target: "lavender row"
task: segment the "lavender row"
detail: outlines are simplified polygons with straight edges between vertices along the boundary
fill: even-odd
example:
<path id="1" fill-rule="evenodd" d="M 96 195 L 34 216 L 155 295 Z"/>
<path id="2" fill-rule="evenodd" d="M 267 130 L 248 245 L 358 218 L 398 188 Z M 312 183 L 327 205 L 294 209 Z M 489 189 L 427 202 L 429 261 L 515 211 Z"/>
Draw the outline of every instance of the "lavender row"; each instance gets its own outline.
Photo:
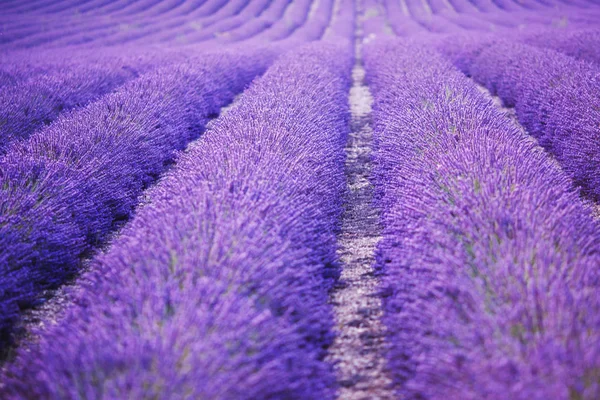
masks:
<path id="1" fill-rule="evenodd" d="M 382 276 L 382 291 L 389 346 L 388 363 L 400 398 L 513 399 L 591 399 L 600 396 L 597 371 L 600 367 L 600 307 L 598 266 L 600 262 L 600 227 L 564 172 L 538 145 L 469 81 L 438 54 L 424 46 L 392 42 L 367 46 L 365 56 L 367 79 L 374 95 L 375 179 L 384 230 L 377 257 Z"/>
<path id="2" fill-rule="evenodd" d="M 587 9 L 583 14 L 580 8 L 572 6 L 551 8 L 547 5 L 542 6 L 532 3 L 525 8 L 518 11 L 508 12 L 504 10 L 484 8 L 491 12 L 480 13 L 473 4 L 459 0 L 452 1 L 432 0 L 426 3 L 416 0 L 408 0 L 401 2 L 394 0 L 385 0 L 385 6 L 390 24 L 398 36 L 408 36 L 427 32 L 441 34 L 454 34 L 469 30 L 493 32 L 502 32 L 508 28 L 539 27 L 556 25 L 571 24 L 570 26 L 585 26 L 593 23 L 598 16 L 598 8 Z"/>
<path id="3" fill-rule="evenodd" d="M 465 14 L 470 15 L 476 15 L 482 12 L 487 12 L 491 11 L 491 7 L 485 7 L 492 2 L 485 2 L 482 5 L 478 6 L 475 1 L 465 0 L 447 0 L 450 7 L 458 13 L 465 15 Z"/>
<path id="4" fill-rule="evenodd" d="M 12 142 L 27 138 L 37 130 L 53 122 L 60 114 L 84 106 L 108 93 L 145 72 L 161 65 L 156 53 L 148 52 L 136 57 L 121 56 L 121 57 L 107 55 L 104 59 L 98 59 L 87 62 L 70 61 L 38 64 L 35 79 L 24 79 L 30 69 L 30 65 L 23 65 L 20 57 L 16 56 L 10 59 L 10 64 L 4 64 L 3 69 L 16 83 L 12 85 L 8 84 L 0 95 L 0 154 L 3 154 Z M 68 51 L 61 51 L 60 54 L 66 59 L 78 54 Z"/>
<path id="5" fill-rule="evenodd" d="M 87 23 L 81 23 L 74 27 L 69 26 L 66 30 L 59 27 L 48 33 L 44 31 L 37 35 L 10 43 L 6 48 L 13 50 L 23 47 L 45 45 L 59 47 L 67 45 L 82 46 L 92 44 L 96 46 L 121 45 L 128 42 L 189 44 L 200 43 L 208 49 L 218 48 L 221 44 L 244 40 L 260 42 L 285 39 L 297 30 L 306 32 L 297 34 L 295 41 L 301 42 L 319 39 L 330 19 L 333 1 L 320 2 L 316 5 L 314 14 L 309 19 L 317 21 L 308 21 L 308 14 L 313 2 L 309 0 L 289 4 L 290 9 L 282 18 L 281 13 L 286 5 L 279 1 L 272 2 L 239 0 L 218 8 L 215 14 L 202 18 L 192 20 L 188 17 L 160 20 L 153 22 L 138 22 L 128 27 L 126 19 L 116 25 L 113 19 L 91 26 Z M 319 36 L 314 34 L 315 28 L 299 28 L 316 24 L 321 27 Z M 256 16 L 264 13 L 269 16 L 254 19 Z M 278 15 L 278 19 L 274 19 L 273 15 Z"/>
<path id="6" fill-rule="evenodd" d="M 354 8 L 346 3 L 346 9 L 340 17 L 344 19 L 331 26 L 333 16 L 334 0 L 323 0 L 316 2 L 309 0 L 301 2 L 293 2 L 288 5 L 280 18 L 272 25 L 265 25 L 261 21 L 258 26 L 249 22 L 244 25 L 253 25 L 250 29 L 237 31 L 234 37 L 225 34 L 220 35 L 215 40 L 206 42 L 203 46 L 208 49 L 221 47 L 226 42 L 230 49 L 242 49 L 246 46 L 260 46 L 268 43 L 269 48 L 281 53 L 310 42 L 322 39 L 329 29 L 332 40 L 348 44 L 348 38 L 352 36 L 348 27 L 354 21 L 345 18 L 352 18 Z M 259 32 L 253 31 L 259 27 Z"/>
<path id="7" fill-rule="evenodd" d="M 270 0 L 254 0 L 250 1 L 247 1 L 243 8 L 226 18 L 217 18 L 214 23 L 207 29 L 203 29 L 192 32 L 186 35 L 185 38 L 187 42 L 192 43 L 213 39 L 222 35 L 227 34 L 228 31 L 236 29 L 252 20 L 269 8 L 272 3 Z M 181 40 L 179 36 L 177 40 Z"/>
<path id="8" fill-rule="evenodd" d="M 102 244 L 117 222 L 127 219 L 131 214 L 141 192 L 163 172 L 177 151 L 200 134 L 208 119 L 227 103 L 270 64 L 272 53 L 255 52 L 221 53 L 190 59 L 189 63 L 173 66 L 147 74 L 83 109 L 60 118 L 52 125 L 11 148 L 0 161 L 0 249 L 0 267 L 3 277 L 0 292 L 2 346 L 9 342 L 11 327 L 18 318 L 20 309 L 27 308 L 44 289 L 56 287 L 78 269 L 81 259 Z"/>
<path id="9" fill-rule="evenodd" d="M 187 31 L 179 29 L 167 30 L 150 36 L 139 37 L 140 41 L 152 40 L 157 41 L 164 41 L 173 40 L 180 44 L 198 41 L 197 43 L 190 43 L 193 47 L 181 47 L 182 51 L 187 48 L 198 49 L 200 45 L 204 50 L 212 50 L 220 48 L 225 43 L 231 43 L 237 48 L 255 44 L 260 45 L 270 41 L 278 41 L 277 48 L 284 50 L 285 47 L 293 47 L 311 41 L 321 39 L 331 19 L 333 6 L 333 0 L 327 0 L 316 3 L 310 16 L 309 13 L 314 2 L 308 1 L 285 4 L 285 1 L 279 1 L 269 4 L 269 9 L 262 9 L 267 3 L 255 2 L 244 8 L 244 12 L 233 17 L 222 20 L 201 31 L 192 34 L 182 35 Z M 266 18 L 253 20 L 249 17 L 260 11 L 263 15 L 263 10 Z M 102 44 L 116 44 L 122 40 L 116 38 Z"/>
<path id="10" fill-rule="evenodd" d="M 291 35 L 296 29 L 301 26 L 307 21 L 312 1 L 313 0 L 300 0 L 291 2 L 281 18 L 268 29 L 255 36 L 254 40 L 267 41 L 276 41 L 284 39 Z"/>
<path id="11" fill-rule="evenodd" d="M 28 18 L 42 20 L 48 18 L 73 17 L 76 10 L 77 15 L 97 17 L 101 18 L 107 15 L 116 15 L 120 17 L 134 16 L 138 17 L 169 16 L 173 17 L 190 15 L 195 17 L 212 13 L 224 4 L 222 0 L 173 0 L 159 1 L 155 0 L 147 1 L 116 1 L 112 0 L 90 1 L 71 0 L 58 2 L 48 1 L 36 1 L 22 2 L 16 7 L 5 7 L 4 17 L 8 19 L 15 14 Z"/>
<path id="12" fill-rule="evenodd" d="M 147 15 L 152 16 L 179 17 L 184 16 L 196 18 L 213 14 L 226 3 L 222 0 L 187 0 L 182 2 L 178 0 L 174 2 L 175 6 L 161 12 L 157 13 L 155 8 L 148 10 Z M 137 16 L 132 10 L 126 7 L 132 2 L 122 1 L 109 1 L 89 2 L 84 5 L 80 5 L 74 0 L 74 6 L 83 14 L 97 17 L 111 14 Z M 67 13 L 69 9 L 73 7 L 68 5 L 62 7 Z M 164 4 L 168 2 L 163 2 L 159 4 Z"/>
<path id="13" fill-rule="evenodd" d="M 31 23 L 25 25 L 19 30 L 8 29 L 1 41 L 10 42 L 6 48 L 16 48 L 49 45 L 57 46 L 90 43 L 88 42 L 119 43 L 119 38 L 124 39 L 150 35 L 157 31 L 165 31 L 174 30 L 182 34 L 195 32 L 201 27 L 205 27 L 234 15 L 249 4 L 249 0 L 239 0 L 228 3 L 221 0 L 214 0 L 204 3 L 201 7 L 196 6 L 183 15 L 170 16 L 168 12 L 162 15 L 153 14 L 148 16 L 142 14 L 128 15 L 122 15 L 114 10 L 104 10 L 108 14 L 99 18 L 84 14 L 69 15 L 65 18 L 53 18 L 47 23 L 47 17 L 39 17 Z"/>
<path id="14" fill-rule="evenodd" d="M 262 43 L 273 42 L 275 47 L 284 51 L 307 42 L 320 39 L 323 35 L 330 21 L 333 7 L 333 0 L 320 1 L 316 3 L 312 0 L 290 2 L 286 0 L 276 0 L 271 3 L 269 8 L 257 18 L 249 19 L 237 28 L 218 33 L 213 41 L 206 42 L 207 46 L 214 46 L 219 47 L 226 43 L 241 48 L 248 45 L 258 45 Z M 312 15 L 309 15 L 313 4 L 317 4 Z"/>
<path id="15" fill-rule="evenodd" d="M 531 13 L 531 12 L 508 13 L 492 14 L 484 14 L 483 18 L 502 27 L 508 27 L 521 29 L 526 28 L 541 27 L 545 26 L 568 27 L 594 25 L 600 15 L 600 9 L 596 7 L 584 10 L 574 7 L 567 7 L 555 10 L 551 9 L 547 11 Z"/>
<path id="16" fill-rule="evenodd" d="M 362 14 L 359 18 L 361 19 L 363 40 L 367 42 L 378 37 L 391 36 L 395 35 L 391 27 L 388 15 L 384 5 L 379 3 L 375 0 L 364 0 L 361 5 L 362 9 L 359 15 Z"/>
<path id="17" fill-rule="evenodd" d="M 337 45 L 312 44 L 282 58 L 248 89 L 234 107 L 179 159 L 174 168 L 149 194 L 149 203 L 143 206 L 106 253 L 97 258 L 72 295 L 74 300 L 58 323 L 42 331 L 38 343 L 22 350 L 6 371 L 0 393 L 3 398 L 108 398 L 306 398 L 333 399 L 335 383 L 332 367 L 323 361 L 326 346 L 331 342 L 333 319 L 326 293 L 333 283 L 335 255 L 335 230 L 341 210 L 341 194 L 345 187 L 343 151 L 348 123 L 347 96 L 351 63 L 350 51 Z"/>
<path id="18" fill-rule="evenodd" d="M 397 36 L 409 36 L 413 34 L 419 34 L 424 32 L 424 27 L 404 13 L 408 14 L 408 10 L 403 9 L 399 1 L 397 0 L 385 0 L 384 2 L 390 25 Z"/>
<path id="19" fill-rule="evenodd" d="M 290 6 L 290 2 L 287 0 L 274 0 L 270 2 L 268 9 L 263 12 L 255 18 L 248 21 L 239 27 L 227 31 L 227 35 L 222 35 L 217 39 L 221 42 L 234 42 L 254 36 L 263 31 L 268 29 L 280 19 L 285 12 L 286 8 Z"/>
<path id="20" fill-rule="evenodd" d="M 195 19 L 187 18 L 165 23 L 161 26 L 152 26 L 145 29 L 139 29 L 121 33 L 95 42 L 101 45 L 120 45 L 124 43 L 155 43 L 159 45 L 166 45 L 170 44 L 200 46 L 206 49 L 215 49 L 222 48 L 223 43 L 236 42 L 250 39 L 261 31 L 266 29 L 281 16 L 282 10 L 288 5 L 288 0 L 276 0 L 272 1 L 262 0 L 250 1 L 242 0 L 235 2 L 229 2 L 223 7 L 219 8 L 219 12 L 202 19 Z"/>
<path id="21" fill-rule="evenodd" d="M 155 0 L 147 2 L 140 2 L 122 1 L 112 2 L 110 6 L 102 8 L 93 13 L 97 15 L 99 10 L 102 15 L 108 13 L 120 16 L 126 16 L 133 15 L 137 17 L 170 16 L 172 14 L 177 15 L 183 12 L 189 13 L 197 9 L 202 6 L 204 10 L 214 4 L 223 4 L 219 1 L 196 1 L 168 0 Z M 138 6 L 136 9 L 136 2 Z"/>
<path id="22" fill-rule="evenodd" d="M 519 43 L 494 38 L 481 40 L 466 38 L 458 51 L 448 46 L 440 46 L 464 71 L 501 98 L 507 107 L 514 107 L 519 121 L 557 160 L 565 170 L 583 189 L 585 193 L 596 200 L 600 199 L 600 141 L 598 137 L 600 122 L 600 100 L 596 94 L 600 91 L 599 70 L 597 66 L 577 60 L 549 49 L 541 49 Z"/>
<path id="23" fill-rule="evenodd" d="M 120 33 L 113 35 L 107 40 L 101 41 L 109 45 L 114 44 L 119 44 L 125 41 L 154 42 L 163 42 L 174 41 L 177 43 L 191 43 L 212 38 L 214 34 L 220 30 L 226 30 L 231 29 L 252 18 L 257 8 L 262 9 L 266 5 L 264 0 L 236 0 L 225 2 L 213 13 L 203 18 L 196 18 L 192 19 L 188 18 L 175 20 L 175 24 L 167 19 L 164 23 L 159 23 L 158 26 L 150 26 L 144 29 L 138 29 Z"/>
<path id="24" fill-rule="evenodd" d="M 203 24 L 207 26 L 214 23 L 239 11 L 240 8 L 247 4 L 249 0 L 237 0 L 228 4 L 220 0 L 211 7 L 206 4 L 198 9 L 192 14 L 181 17 L 167 18 L 156 17 L 144 18 L 137 16 L 122 16 L 110 14 L 110 18 L 95 18 L 88 16 L 71 16 L 53 23 L 44 29 L 36 24 L 25 26 L 21 31 L 11 32 L 4 36 L 3 41 L 10 41 L 6 48 L 19 48 L 48 45 L 82 44 L 92 42 L 106 43 L 110 44 L 122 38 L 150 35 L 157 31 L 172 29 L 181 30 L 181 33 L 194 32 Z"/>
<path id="25" fill-rule="evenodd" d="M 526 33 L 519 38 L 527 44 L 542 48 L 548 48 L 562 53 L 575 58 L 597 64 L 600 64 L 600 29 L 589 28 L 591 29 L 548 29 L 538 32 Z"/>
<path id="26" fill-rule="evenodd" d="M 354 37 L 355 31 L 355 22 L 356 14 L 355 5 L 353 0 L 337 0 L 334 4 L 332 11 L 331 20 L 325 31 L 323 34 L 321 39 L 327 41 L 333 41 L 348 40 Z"/>
<path id="27" fill-rule="evenodd" d="M 312 41 L 320 40 L 323 36 L 331 21 L 335 0 L 320 0 L 317 2 L 312 2 L 306 17 L 302 23 L 297 27 L 293 31 L 282 43 L 296 43 L 301 44 Z M 340 41 L 347 46 L 349 37 L 345 37 Z"/>
<path id="28" fill-rule="evenodd" d="M 40 48 L 35 51 L 23 49 L 9 51 L 0 54 L 0 74 L 4 79 L 0 80 L 0 88 L 4 89 L 9 86 L 30 82 L 44 76 L 59 76 L 77 68 L 93 66 L 107 68 L 111 63 L 129 70 L 141 67 L 146 70 L 149 64 L 158 65 L 162 59 L 169 58 L 175 62 L 189 56 L 190 52 L 186 52 L 179 48 L 151 46 L 118 46 L 107 48 L 86 46 L 88 47 L 71 47 L 59 49 L 45 48 Z"/>

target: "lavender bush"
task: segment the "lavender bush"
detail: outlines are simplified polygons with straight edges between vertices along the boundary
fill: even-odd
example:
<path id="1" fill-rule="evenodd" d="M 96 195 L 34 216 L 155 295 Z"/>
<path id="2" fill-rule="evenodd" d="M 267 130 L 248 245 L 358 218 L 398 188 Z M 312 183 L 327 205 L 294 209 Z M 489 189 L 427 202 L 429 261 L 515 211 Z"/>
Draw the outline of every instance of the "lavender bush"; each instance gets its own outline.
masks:
<path id="1" fill-rule="evenodd" d="M 48 125 L 62 113 L 80 107 L 84 106 L 128 81 L 138 76 L 138 69 L 134 66 L 114 64 L 109 61 L 104 65 L 78 65 L 70 70 L 55 70 L 50 74 L 45 74 L 34 80 L 7 87 L 0 95 L 0 154 L 5 152 L 8 145 L 15 140 L 24 139 L 43 126 Z"/>
<path id="2" fill-rule="evenodd" d="M 326 289 L 331 285 L 335 252 L 335 225 L 341 210 L 340 194 L 344 187 L 343 154 L 347 124 L 346 94 L 349 86 L 350 55 L 345 48 L 333 45 L 313 45 L 283 57 L 243 95 L 238 104 L 177 161 L 175 169 L 150 193 L 150 203 L 144 206 L 107 253 L 99 257 L 85 276 L 65 319 L 42 334 L 40 343 L 33 352 L 23 352 L 5 377 L 4 398 L 78 398 L 83 393 L 94 398 L 332 398 L 334 385 L 331 367 L 323 362 L 324 347 L 331 339 L 331 318 Z M 297 79 L 291 84 L 287 77 L 292 71 Z"/>
<path id="3" fill-rule="evenodd" d="M 495 107 L 473 84 L 432 51 L 398 42 L 369 46 L 366 55 L 367 79 L 373 90 L 377 165 L 376 180 L 384 230 L 378 261 L 384 273 L 383 292 L 389 338 L 389 364 L 401 398 L 532 399 L 596 398 L 600 392 L 597 373 L 600 363 L 598 328 L 600 321 L 597 266 L 600 262 L 600 226 L 591 217 L 589 208 L 583 204 L 566 175 L 540 147 Z"/>
<path id="4" fill-rule="evenodd" d="M 587 194 L 596 200 L 600 199 L 600 142 L 598 138 L 600 119 L 600 101 L 597 95 L 600 89 L 600 71 L 597 67 L 550 50 L 543 50 L 522 44 L 499 40 L 487 46 L 483 44 L 471 60 L 466 61 L 468 73 L 502 99 L 505 105 L 514 107 L 520 122 L 549 152 L 553 154 L 569 175 L 581 186 Z"/>
<path id="5" fill-rule="evenodd" d="M 3 250 L 0 256 L 0 265 L 3 276 L 0 293 L 2 342 L 8 342 L 10 329 L 21 308 L 32 302 L 41 290 L 57 286 L 76 270 L 82 257 L 98 246 L 114 228 L 117 221 L 126 219 L 130 216 L 142 190 L 155 180 L 173 158 L 174 153 L 200 134 L 209 117 L 227 103 L 270 63 L 272 56 L 268 51 L 235 55 L 230 53 L 216 54 L 201 60 L 172 67 L 142 76 L 116 92 L 77 112 L 67 115 L 29 139 L 10 148 L 0 161 L 0 246 Z"/>
<path id="6" fill-rule="evenodd" d="M 600 30 L 591 28 L 589 29 L 577 29 L 571 30 L 559 29 L 545 30 L 524 35 L 520 38 L 524 43 L 544 48 L 548 48 L 578 59 L 588 61 L 597 65 L 600 64 Z"/>
<path id="7" fill-rule="evenodd" d="M 394 398 L 416 400 L 458 399 L 593 400 L 600 398 L 600 279 L 600 123 L 597 0 L 3 0 L 0 17 L 0 399 L 273 399 Z"/>

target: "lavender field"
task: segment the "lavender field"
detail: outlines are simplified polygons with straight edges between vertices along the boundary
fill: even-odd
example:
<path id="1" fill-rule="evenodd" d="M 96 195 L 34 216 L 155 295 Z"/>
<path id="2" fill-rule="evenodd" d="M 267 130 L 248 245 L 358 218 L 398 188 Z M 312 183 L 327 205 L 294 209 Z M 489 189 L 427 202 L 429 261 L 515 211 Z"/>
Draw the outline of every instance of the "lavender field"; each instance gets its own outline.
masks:
<path id="1" fill-rule="evenodd" d="M 600 0 L 1 0 L 0 5 L 0 399 L 223 399 L 600 400 Z"/>

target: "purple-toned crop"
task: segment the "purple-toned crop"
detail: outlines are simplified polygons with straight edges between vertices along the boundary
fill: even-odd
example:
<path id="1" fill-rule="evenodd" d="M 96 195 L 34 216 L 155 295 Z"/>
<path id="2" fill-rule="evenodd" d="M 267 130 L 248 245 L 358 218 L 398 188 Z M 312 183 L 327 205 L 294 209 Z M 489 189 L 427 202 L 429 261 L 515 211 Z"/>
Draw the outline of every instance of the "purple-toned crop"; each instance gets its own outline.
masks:
<path id="1" fill-rule="evenodd" d="M 289 4 L 289 0 L 274 0 L 269 3 L 269 7 L 257 17 L 248 21 L 239 27 L 228 31 L 226 35 L 222 35 L 216 39 L 221 42 L 234 42 L 251 37 L 269 28 L 280 19 Z"/>
<path id="2" fill-rule="evenodd" d="M 447 19 L 437 15 L 433 15 L 419 19 L 419 23 L 432 33 L 441 34 L 448 34 L 455 33 L 461 31 L 461 27 L 457 25 L 451 21 Z"/>
<path id="3" fill-rule="evenodd" d="M 323 34 L 322 40 L 329 41 L 337 41 L 344 40 L 348 41 L 354 37 L 355 26 L 354 22 L 356 15 L 355 5 L 353 0 L 338 0 L 338 8 L 332 10 L 331 20 L 327 28 Z"/>
<path id="4" fill-rule="evenodd" d="M 21 85 L 20 92 L 37 81 L 43 82 L 49 79 L 65 79 L 64 77 L 76 74 L 78 70 L 84 70 L 88 68 L 96 68 L 99 72 L 127 70 L 133 75 L 137 75 L 161 67 L 176 63 L 181 63 L 190 59 L 190 51 L 197 51 L 196 47 L 184 48 L 175 47 L 171 48 L 122 46 L 102 48 L 93 48 L 71 47 L 58 49 L 40 49 L 34 52 L 27 50 L 19 50 L 0 54 L 0 76 L 7 78 L 0 80 L 0 90 L 11 92 L 15 92 L 15 85 Z M 75 86 L 70 89 L 75 93 L 82 90 Z M 29 93 L 33 99 L 38 96 L 35 91 Z M 89 82 L 81 82 L 81 85 L 90 86 Z M 92 81 L 97 78 L 89 75 L 88 79 Z M 43 102 L 39 107 L 48 107 Z M 10 98 L 6 98 L 3 102 L 9 102 Z M 65 91 L 68 89 L 63 87 L 60 91 Z M 79 107 L 84 106 L 80 102 Z"/>
<path id="5" fill-rule="evenodd" d="M 293 33 L 286 38 L 285 40 L 297 42 L 300 44 L 311 41 L 315 41 L 321 39 L 331 20 L 334 4 L 334 0 L 320 0 L 317 4 L 310 9 L 306 19 L 302 25 L 295 29 Z"/>
<path id="6" fill-rule="evenodd" d="M 173 159 L 174 153 L 200 134 L 209 118 L 230 101 L 257 75 L 263 72 L 273 58 L 272 52 L 247 51 L 236 54 L 225 52 L 208 55 L 144 75 L 82 110 L 66 115 L 47 128 L 10 148 L 0 161 L 0 267 L 3 279 L 0 285 L 0 298 L 2 343 L 9 341 L 10 329 L 20 310 L 29 305 L 43 289 L 60 285 L 78 268 L 80 260 L 100 245 L 113 229 L 130 216 L 141 192 L 159 176 Z"/>
<path id="7" fill-rule="evenodd" d="M 489 15 L 489 13 L 496 13 L 500 12 L 500 10 L 497 4 L 492 0 L 469 0 L 477 9 L 481 11 L 487 15 Z M 453 4 L 454 4 L 454 0 L 449 0 Z"/>
<path id="8" fill-rule="evenodd" d="M 151 26 L 145 29 L 132 29 L 127 32 L 122 32 L 112 36 L 106 43 L 111 44 L 117 44 L 122 42 L 135 41 L 144 43 L 147 42 L 161 42 L 173 40 L 180 44 L 197 42 L 214 37 L 214 33 L 218 32 L 219 28 L 224 29 L 234 20 L 234 26 L 237 16 L 243 16 L 242 20 L 247 19 L 244 15 L 246 10 L 249 6 L 249 0 L 234 0 L 222 2 L 214 12 L 201 18 L 185 19 L 185 25 L 182 26 L 182 21 L 178 21 L 172 26 L 163 29 Z"/>
<path id="9" fill-rule="evenodd" d="M 273 41 L 285 39 L 289 35 L 306 21 L 312 1 L 310 0 L 297 0 L 289 4 L 281 18 L 277 21 L 267 30 L 263 31 L 255 37 L 255 40 L 263 41 Z"/>
<path id="10" fill-rule="evenodd" d="M 176 162 L 174 169 L 149 193 L 149 202 L 143 206 L 106 253 L 97 258 L 83 278 L 63 319 L 41 333 L 39 342 L 20 354 L 6 371 L 0 391 L 2 398 L 113 398 L 296 398 L 333 399 L 335 384 L 331 366 L 323 361 L 325 347 L 331 340 L 332 314 L 326 298 L 334 273 L 336 224 L 341 211 L 341 195 L 345 187 L 343 150 L 348 124 L 347 96 L 352 53 L 336 45 L 315 44 L 284 56 L 244 93 L 237 104 Z"/>
<path id="11" fill-rule="evenodd" d="M 0 0 L 0 399 L 331 399 L 394 398 L 416 400 L 599 400 L 600 391 L 600 2 L 593 0 Z"/>
<path id="12" fill-rule="evenodd" d="M 51 123 L 62 113 L 80 107 L 84 106 L 128 81 L 136 77 L 148 67 L 147 63 L 139 65 L 129 63 L 125 60 L 115 60 L 110 58 L 101 63 L 70 65 L 62 65 L 66 69 L 58 68 L 50 68 L 50 73 L 43 74 L 36 79 L 7 86 L 0 94 L 0 154 L 4 153 L 9 145 L 14 141 L 24 139 L 28 137 L 37 130 Z"/>
<path id="13" fill-rule="evenodd" d="M 493 0 L 494 3 L 502 10 L 508 12 L 520 12 L 524 11 L 523 7 L 518 2 L 511 0 Z"/>
<path id="14" fill-rule="evenodd" d="M 400 3 L 396 0 L 385 0 L 384 4 L 390 25 L 394 32 L 398 36 L 409 36 L 413 34 L 419 34 L 425 32 L 424 27 L 404 13 L 408 14 L 408 10 L 401 7 Z"/>
<path id="15" fill-rule="evenodd" d="M 475 79 L 501 98 L 506 106 L 514 107 L 519 121 L 558 161 L 569 175 L 581 186 L 587 194 L 596 200 L 600 199 L 600 142 L 598 134 L 600 123 L 600 100 L 597 94 L 600 92 L 600 69 L 596 66 L 572 58 L 548 49 L 544 50 L 522 44 L 500 40 L 476 41 L 465 47 L 469 55 L 460 58 L 466 71 Z"/>
<path id="16" fill-rule="evenodd" d="M 393 36 L 393 30 L 389 25 L 385 9 L 376 0 L 365 0 L 362 5 L 363 9 L 364 9 L 362 19 L 363 19 L 362 26 L 364 36 L 366 41 L 368 41 L 378 37 L 389 36 Z"/>
<path id="17" fill-rule="evenodd" d="M 101 44 L 122 44 L 128 37 L 147 36 L 146 44 L 153 41 L 150 34 L 159 31 L 159 36 L 163 36 L 175 26 L 179 30 L 169 37 L 179 34 L 193 32 L 204 23 L 214 23 L 224 16 L 228 15 L 228 9 L 236 7 L 235 3 L 230 5 L 224 0 L 205 1 L 201 6 L 189 10 L 181 16 L 174 18 L 161 18 L 154 16 L 146 16 L 138 9 L 129 9 L 128 13 L 115 18 L 117 6 L 123 8 L 124 2 L 113 2 L 111 7 L 96 10 L 102 16 L 112 13 L 112 18 L 99 18 L 88 15 L 91 11 L 83 5 L 77 7 L 83 15 L 77 14 L 74 19 L 71 14 L 64 18 L 58 18 L 53 14 L 49 14 L 35 18 L 29 24 L 20 26 L 16 29 L 5 28 L 6 32 L 0 38 L 0 43 L 8 43 L 5 47 L 9 49 L 33 47 L 42 45 L 51 46 L 57 46 L 92 43 L 96 45 Z M 189 30 L 183 32 L 182 24 L 190 22 Z M 148 1 L 135 2 L 141 6 Z M 248 0 L 241 0 L 236 2 L 243 4 Z M 119 37 L 124 40 L 121 42 L 116 41 Z M 229 13 L 233 13 L 237 10 L 233 8 Z M 52 23 L 47 22 L 50 15 Z"/>
<path id="18" fill-rule="evenodd" d="M 448 4 L 455 10 L 457 14 L 466 15 L 481 16 L 480 12 L 482 11 L 487 12 L 485 11 L 490 11 L 489 8 L 484 5 L 483 6 L 479 6 L 476 1 L 464 0 L 448 0 Z"/>
<path id="19" fill-rule="evenodd" d="M 218 36 L 226 35 L 228 31 L 239 27 L 255 18 L 266 9 L 267 9 L 270 4 L 270 0 L 256 0 L 251 2 L 246 1 L 243 8 L 235 13 L 229 18 L 220 18 L 215 16 L 216 22 L 207 29 L 203 29 L 186 36 L 186 40 L 191 43 L 217 38 Z"/>
<path id="20" fill-rule="evenodd" d="M 388 363 L 400 398 L 441 399 L 591 399 L 599 397 L 600 343 L 600 306 L 598 270 L 600 263 L 600 228 L 559 166 L 467 79 L 431 49 L 398 41 L 368 46 L 365 58 L 368 82 L 374 95 L 374 120 L 377 168 L 375 178 L 384 229 L 377 262 L 383 274 L 384 318 L 388 333 Z"/>
<path id="21" fill-rule="evenodd" d="M 550 30 L 546 29 L 540 32 L 534 32 L 527 34 L 521 35 L 520 39 L 527 44 L 543 48 L 548 48 L 560 52 L 578 59 L 588 61 L 600 66 L 600 29 L 574 29 L 576 30 L 558 28 Z"/>

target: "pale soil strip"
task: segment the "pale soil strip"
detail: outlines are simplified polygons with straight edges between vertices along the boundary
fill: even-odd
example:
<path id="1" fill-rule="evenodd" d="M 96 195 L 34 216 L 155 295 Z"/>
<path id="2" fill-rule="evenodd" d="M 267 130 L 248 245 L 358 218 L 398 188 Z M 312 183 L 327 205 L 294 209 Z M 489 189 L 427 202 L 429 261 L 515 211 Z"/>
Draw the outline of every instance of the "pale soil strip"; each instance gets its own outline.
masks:
<path id="1" fill-rule="evenodd" d="M 310 21 L 310 20 L 314 19 L 315 15 L 320 3 L 320 0 L 315 0 L 311 2 L 311 4 L 306 21 Z"/>
<path id="2" fill-rule="evenodd" d="M 410 14 L 407 6 L 405 0 L 399 0 L 400 2 L 401 8 L 404 16 L 406 17 L 410 17 Z"/>
<path id="3" fill-rule="evenodd" d="M 334 3 L 332 12 L 332 16 L 329 24 L 325 30 L 323 34 L 321 39 L 329 39 L 332 34 L 332 27 L 335 23 L 341 10 L 341 0 L 334 0 Z"/>
<path id="4" fill-rule="evenodd" d="M 371 152 L 373 131 L 371 125 L 371 106 L 373 100 L 368 87 L 364 83 L 364 70 L 361 60 L 361 50 L 362 32 L 358 29 L 356 40 L 356 63 L 352 73 L 353 84 L 350 91 L 349 100 L 352 117 L 351 122 L 351 130 L 346 149 L 346 174 L 348 189 L 342 221 L 341 231 L 338 236 L 338 253 L 342 268 L 340 282 L 331 292 L 330 301 L 334 307 L 336 322 L 336 338 L 330 349 L 329 359 L 336 364 L 339 385 L 338 398 L 343 400 L 368 399 L 394 399 L 390 380 L 385 371 L 385 329 L 381 321 L 383 312 L 381 301 L 378 295 L 379 279 L 374 272 L 374 254 L 381 235 L 378 210 L 373 206 L 373 186 L 369 179 L 371 174 Z"/>
<path id="5" fill-rule="evenodd" d="M 423 7 L 427 15 L 429 16 L 433 14 L 432 10 L 429 4 L 428 0 L 421 0 L 423 5 Z"/>
<path id="6" fill-rule="evenodd" d="M 493 104 L 511 119 L 512 119 L 519 128 L 524 131 L 524 128 L 520 124 L 518 120 L 516 115 L 516 111 L 511 107 L 505 107 L 502 100 L 498 96 L 494 95 L 484 86 L 474 81 L 473 82 L 479 91 L 483 93 L 487 97 L 492 100 Z"/>

